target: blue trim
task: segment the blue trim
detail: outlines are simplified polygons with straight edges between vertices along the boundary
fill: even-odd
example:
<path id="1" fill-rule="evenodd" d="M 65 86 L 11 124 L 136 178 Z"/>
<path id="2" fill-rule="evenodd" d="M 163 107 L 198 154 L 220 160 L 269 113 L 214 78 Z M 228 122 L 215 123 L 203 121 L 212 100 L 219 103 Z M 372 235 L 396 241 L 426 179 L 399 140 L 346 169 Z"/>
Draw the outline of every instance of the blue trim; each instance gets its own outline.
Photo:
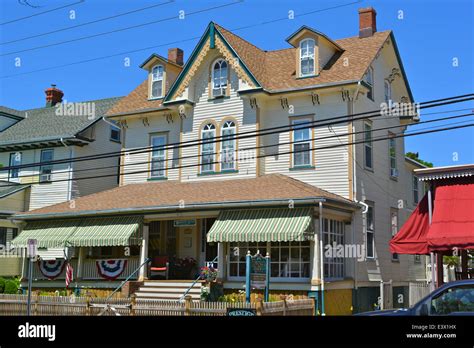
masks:
<path id="1" fill-rule="evenodd" d="M 315 166 L 309 165 L 302 165 L 300 166 L 295 166 L 291 168 L 289 168 L 290 171 L 305 170 L 315 169 Z"/>
<path id="2" fill-rule="evenodd" d="M 210 49 L 214 49 L 215 47 L 215 27 L 213 22 L 211 22 L 210 25 L 209 35 L 210 39 Z"/>

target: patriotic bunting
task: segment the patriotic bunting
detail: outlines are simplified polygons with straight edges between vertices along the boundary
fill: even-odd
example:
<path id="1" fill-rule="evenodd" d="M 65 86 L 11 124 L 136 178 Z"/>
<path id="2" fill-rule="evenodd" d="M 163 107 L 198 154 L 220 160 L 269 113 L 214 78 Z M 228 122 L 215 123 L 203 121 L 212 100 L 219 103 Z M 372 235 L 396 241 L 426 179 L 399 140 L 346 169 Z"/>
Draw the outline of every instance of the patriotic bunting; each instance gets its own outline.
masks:
<path id="1" fill-rule="evenodd" d="M 62 272 L 65 264 L 65 261 L 62 259 L 56 259 L 54 260 L 48 260 L 38 261 L 38 265 L 41 272 L 44 276 L 51 280 L 53 280 L 59 276 Z"/>
<path id="2" fill-rule="evenodd" d="M 114 259 L 110 260 L 96 260 L 97 269 L 99 274 L 102 278 L 110 280 L 114 280 L 122 274 L 126 267 L 127 263 L 127 259 Z"/>

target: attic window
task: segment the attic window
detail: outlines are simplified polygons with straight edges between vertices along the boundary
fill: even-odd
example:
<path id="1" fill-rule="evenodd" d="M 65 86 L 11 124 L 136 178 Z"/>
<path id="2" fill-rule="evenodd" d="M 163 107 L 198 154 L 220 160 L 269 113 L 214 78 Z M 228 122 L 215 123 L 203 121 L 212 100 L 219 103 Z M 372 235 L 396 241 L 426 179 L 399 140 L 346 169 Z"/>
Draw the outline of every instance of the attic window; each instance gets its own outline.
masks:
<path id="1" fill-rule="evenodd" d="M 315 75 L 315 61 L 314 57 L 315 47 L 315 41 L 312 39 L 306 39 L 300 42 L 300 77 Z"/>
<path id="2" fill-rule="evenodd" d="M 159 65 L 152 67 L 151 86 L 151 98 L 159 98 L 163 96 L 163 70 L 164 72 L 163 66 Z"/>
<path id="3" fill-rule="evenodd" d="M 368 89 L 367 97 L 372 100 L 374 100 L 373 95 L 373 86 L 374 82 L 373 69 L 372 67 L 369 67 L 366 74 L 366 82 L 368 85 Z"/>
<path id="4" fill-rule="evenodd" d="M 226 91 L 228 79 L 228 66 L 226 61 L 222 59 L 218 59 L 213 65 L 212 72 L 212 96 L 215 97 L 224 96 Z"/>

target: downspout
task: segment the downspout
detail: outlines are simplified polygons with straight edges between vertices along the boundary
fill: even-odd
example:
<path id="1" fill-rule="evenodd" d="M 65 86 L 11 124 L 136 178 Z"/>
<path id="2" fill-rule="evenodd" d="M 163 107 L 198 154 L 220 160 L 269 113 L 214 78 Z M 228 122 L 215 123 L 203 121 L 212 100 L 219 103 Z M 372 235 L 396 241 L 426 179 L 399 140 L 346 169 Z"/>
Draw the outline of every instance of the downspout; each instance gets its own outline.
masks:
<path id="1" fill-rule="evenodd" d="M 434 291 L 436 288 L 436 281 L 435 261 L 436 263 L 435 257 L 435 253 L 431 251 L 430 255 L 431 259 L 431 291 Z M 431 225 L 432 219 L 432 213 L 433 209 L 432 204 L 432 184 L 430 183 L 428 191 L 428 199 L 429 221 L 429 225 Z"/>
<path id="2" fill-rule="evenodd" d="M 73 149 L 68 146 L 64 141 L 63 138 L 60 138 L 60 142 L 67 148 L 69 148 L 69 158 L 71 161 L 69 162 L 69 166 L 68 171 L 69 169 L 68 186 L 68 190 L 67 199 L 69 202 L 72 198 L 72 162 L 73 153 L 72 155 Z"/>
<path id="3" fill-rule="evenodd" d="M 320 238 L 319 242 L 320 246 L 320 270 L 321 288 L 320 286 L 321 292 L 321 315 L 325 317 L 325 310 L 324 289 L 324 257 L 323 236 L 323 226 L 322 213 L 323 209 L 322 202 L 319 202 L 319 224 Z"/>

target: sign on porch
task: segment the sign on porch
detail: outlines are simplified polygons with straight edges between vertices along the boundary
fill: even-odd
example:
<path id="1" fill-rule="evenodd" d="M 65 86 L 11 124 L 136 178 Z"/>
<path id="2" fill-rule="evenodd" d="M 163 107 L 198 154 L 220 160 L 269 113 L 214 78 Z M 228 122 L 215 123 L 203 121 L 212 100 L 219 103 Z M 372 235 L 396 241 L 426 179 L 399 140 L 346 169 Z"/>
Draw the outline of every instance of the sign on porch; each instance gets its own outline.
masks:
<path id="1" fill-rule="evenodd" d="M 196 224 L 196 220 L 194 219 L 189 219 L 185 220 L 174 220 L 174 224 L 173 222 L 174 227 L 180 227 L 195 226 Z"/>
<path id="2" fill-rule="evenodd" d="M 270 271 L 270 257 L 267 252 L 266 258 L 262 256 L 259 251 L 252 257 L 249 250 L 246 256 L 246 301 L 250 303 L 250 298 L 251 290 L 255 289 L 258 290 L 264 290 L 264 298 L 267 303 L 269 299 Z"/>

